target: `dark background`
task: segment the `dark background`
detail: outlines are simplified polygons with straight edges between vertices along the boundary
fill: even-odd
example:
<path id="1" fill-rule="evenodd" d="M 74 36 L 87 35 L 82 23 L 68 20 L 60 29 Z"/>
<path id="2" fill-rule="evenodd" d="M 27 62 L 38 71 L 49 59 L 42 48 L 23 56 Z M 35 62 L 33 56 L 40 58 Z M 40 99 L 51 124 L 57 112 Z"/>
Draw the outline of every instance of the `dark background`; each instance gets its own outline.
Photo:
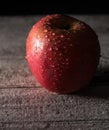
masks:
<path id="1" fill-rule="evenodd" d="M 0 15 L 26 15 L 43 14 L 58 13 L 62 13 L 79 14 L 109 14 L 109 11 L 108 2 L 104 0 L 105 1 L 97 1 L 91 0 L 93 1 L 86 0 L 88 1 L 80 0 L 74 0 L 70 1 L 68 0 L 64 1 L 60 0 L 38 0 L 34 1 L 30 0 L 25 1 L 21 0 L 23 1 L 2 1 L 2 3 L 0 5 Z"/>

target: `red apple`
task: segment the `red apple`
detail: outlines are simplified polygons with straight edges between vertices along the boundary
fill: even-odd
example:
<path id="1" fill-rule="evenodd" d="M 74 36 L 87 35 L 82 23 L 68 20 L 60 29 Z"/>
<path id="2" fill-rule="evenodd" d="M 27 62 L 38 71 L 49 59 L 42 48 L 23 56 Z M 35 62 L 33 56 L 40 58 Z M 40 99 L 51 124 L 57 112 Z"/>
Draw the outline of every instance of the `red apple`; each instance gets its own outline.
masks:
<path id="1" fill-rule="evenodd" d="M 52 14 L 44 17 L 37 22 L 35 24 L 31 29 L 27 37 L 26 46 L 26 57 L 30 68 L 33 74 L 41 85 L 48 90 L 58 93 L 71 93 L 80 89 L 90 84 L 91 81 L 96 71 L 97 67 L 99 63 L 100 55 L 100 46 L 98 38 L 95 32 L 89 25 L 84 22 L 70 16 L 65 15 L 61 14 Z"/>

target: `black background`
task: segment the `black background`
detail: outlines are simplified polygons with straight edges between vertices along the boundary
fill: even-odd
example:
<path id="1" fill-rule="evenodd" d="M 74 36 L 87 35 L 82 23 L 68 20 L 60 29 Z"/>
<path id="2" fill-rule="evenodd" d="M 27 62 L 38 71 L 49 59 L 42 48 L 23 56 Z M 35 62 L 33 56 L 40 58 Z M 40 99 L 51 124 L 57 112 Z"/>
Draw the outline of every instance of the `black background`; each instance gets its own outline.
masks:
<path id="1" fill-rule="evenodd" d="M 104 0 L 105 1 L 98 1 L 91 0 L 93 1 L 86 0 L 88 1 L 80 0 L 74 0 L 70 1 L 68 0 L 64 1 L 60 0 L 38 0 L 34 1 L 30 0 L 25 1 L 21 0 L 23 1 L 2 1 L 0 5 L 0 15 L 26 15 L 43 14 L 59 13 L 63 13 L 78 14 L 109 14 L 109 7 L 108 2 Z"/>

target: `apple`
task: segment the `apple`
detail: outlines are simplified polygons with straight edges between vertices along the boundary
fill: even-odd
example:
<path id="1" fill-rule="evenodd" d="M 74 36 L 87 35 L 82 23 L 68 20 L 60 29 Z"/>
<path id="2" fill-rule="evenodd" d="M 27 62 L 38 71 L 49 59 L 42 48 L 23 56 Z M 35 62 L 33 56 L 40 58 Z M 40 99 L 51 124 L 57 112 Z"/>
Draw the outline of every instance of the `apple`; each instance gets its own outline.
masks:
<path id="1" fill-rule="evenodd" d="M 71 16 L 66 15 L 62 14 L 51 14 L 43 17 L 33 25 L 28 34 L 26 40 L 26 58 L 29 66 L 32 73 L 35 77 L 37 81 L 41 84 L 41 86 L 45 88 L 49 91 L 61 94 L 65 94 L 74 92 L 83 88 L 89 85 L 96 72 L 97 67 L 99 63 L 100 55 L 100 46 L 97 34 L 95 32 L 89 25 L 82 21 Z"/>

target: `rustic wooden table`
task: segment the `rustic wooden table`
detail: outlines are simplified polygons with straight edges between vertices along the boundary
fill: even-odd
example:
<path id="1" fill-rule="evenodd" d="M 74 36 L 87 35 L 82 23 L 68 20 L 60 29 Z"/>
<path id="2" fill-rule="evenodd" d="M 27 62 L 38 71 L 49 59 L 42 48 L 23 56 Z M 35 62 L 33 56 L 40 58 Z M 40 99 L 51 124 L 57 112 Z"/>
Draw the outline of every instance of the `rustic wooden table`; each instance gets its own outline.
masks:
<path id="1" fill-rule="evenodd" d="M 34 23 L 40 19 L 44 15 L 38 15 L 34 16 L 0 16 L 0 130 L 63 130 L 67 130 L 65 129 L 72 130 L 109 130 L 109 15 L 72 15 L 74 17 L 84 21 L 90 25 L 96 32 L 98 36 L 100 42 L 101 48 L 101 53 L 102 57 L 101 57 L 99 66 L 95 76 L 91 84 L 87 88 L 76 93 L 71 94 L 67 95 L 61 95 L 49 92 L 40 86 L 40 85 L 35 79 L 31 73 L 28 66 L 27 62 L 25 58 L 25 44 L 27 35 L 30 29 Z"/>

